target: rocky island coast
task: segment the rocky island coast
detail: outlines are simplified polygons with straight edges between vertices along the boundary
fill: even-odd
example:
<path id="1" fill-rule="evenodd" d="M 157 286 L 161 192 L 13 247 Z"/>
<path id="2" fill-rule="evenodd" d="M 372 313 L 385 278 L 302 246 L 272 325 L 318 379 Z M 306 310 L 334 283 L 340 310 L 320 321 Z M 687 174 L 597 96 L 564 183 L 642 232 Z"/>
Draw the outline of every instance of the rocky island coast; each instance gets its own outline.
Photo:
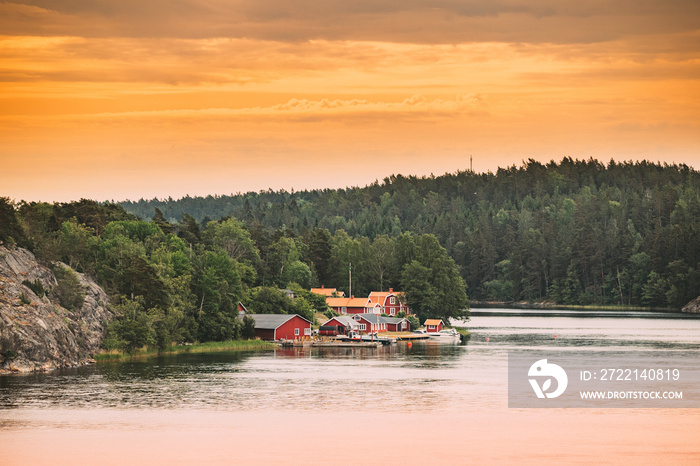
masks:
<path id="1" fill-rule="evenodd" d="M 62 367 L 73 367 L 94 362 L 92 358 L 100 348 L 106 325 L 112 320 L 112 313 L 108 310 L 108 295 L 93 281 L 62 263 L 53 263 L 50 268 L 39 263 L 31 252 L 23 248 L 0 246 L 0 373 L 46 371 Z"/>

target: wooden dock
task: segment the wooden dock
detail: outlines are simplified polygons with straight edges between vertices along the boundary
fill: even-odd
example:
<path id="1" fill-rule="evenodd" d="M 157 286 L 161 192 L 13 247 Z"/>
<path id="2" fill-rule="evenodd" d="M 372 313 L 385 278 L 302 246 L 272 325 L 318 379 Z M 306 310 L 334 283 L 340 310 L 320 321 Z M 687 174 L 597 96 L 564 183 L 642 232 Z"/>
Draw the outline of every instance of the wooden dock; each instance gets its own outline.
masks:
<path id="1" fill-rule="evenodd" d="M 378 342 L 363 342 L 341 341 L 331 341 L 323 342 L 319 341 L 312 344 L 313 347 L 343 348 L 376 348 L 382 344 Z"/>
<path id="2" fill-rule="evenodd" d="M 429 339 L 429 335 L 425 334 L 409 334 L 405 335 L 397 336 L 398 341 L 410 341 L 421 340 L 425 340 Z"/>

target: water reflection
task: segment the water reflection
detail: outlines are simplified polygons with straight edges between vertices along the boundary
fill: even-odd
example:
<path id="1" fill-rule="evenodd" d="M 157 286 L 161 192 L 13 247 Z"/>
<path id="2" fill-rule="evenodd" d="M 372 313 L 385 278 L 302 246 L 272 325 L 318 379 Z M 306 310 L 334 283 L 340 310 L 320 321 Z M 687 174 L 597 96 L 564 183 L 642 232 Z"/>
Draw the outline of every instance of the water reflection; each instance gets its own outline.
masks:
<path id="1" fill-rule="evenodd" d="M 98 365 L 43 374 L 0 376 L 0 443 L 14 447 L 3 452 L 2 464 L 54 464 L 56 459 L 87 464 L 142 464 L 145 457 L 155 464 L 230 463 L 260 464 L 281 463 L 328 464 L 329 458 L 319 446 L 339 445 L 338 439 L 378 439 L 361 445 L 363 454 L 357 458 L 370 464 L 511 463 L 571 460 L 581 463 L 663 462 L 697 462 L 696 436 L 700 425 L 698 410 L 515 410 L 507 408 L 507 353 L 532 348 L 623 354 L 633 348 L 661 354 L 673 350 L 700 350 L 700 320 L 493 316 L 475 316 L 466 325 L 473 334 L 466 344 L 445 344 L 429 341 L 378 348 L 281 348 L 273 351 L 178 355 L 142 361 Z M 52 448 L 35 448 L 47 442 Z M 395 438 L 410 439 L 394 444 Z M 82 457 L 76 458 L 76 444 Z"/>
<path id="2" fill-rule="evenodd" d="M 367 408 L 367 396 L 371 396 L 374 409 L 387 412 L 397 410 L 396 396 L 405 401 L 399 406 L 402 411 L 420 410 L 431 401 L 438 402 L 438 411 L 471 408 L 506 410 L 507 378 L 506 364 L 508 351 L 532 348 L 564 349 L 606 352 L 634 348 L 655 351 L 700 349 L 700 320 L 594 318 L 580 319 L 569 317 L 474 316 L 468 324 L 473 335 L 466 343 L 458 344 L 433 341 L 418 341 L 374 348 L 322 348 L 306 347 L 284 348 L 263 352 L 230 352 L 168 356 L 142 361 L 103 364 L 75 369 L 66 369 L 50 373 L 0 377 L 0 409 L 91 408 L 157 409 L 280 410 L 322 411 L 329 404 L 342 400 L 344 408 L 362 410 Z"/>

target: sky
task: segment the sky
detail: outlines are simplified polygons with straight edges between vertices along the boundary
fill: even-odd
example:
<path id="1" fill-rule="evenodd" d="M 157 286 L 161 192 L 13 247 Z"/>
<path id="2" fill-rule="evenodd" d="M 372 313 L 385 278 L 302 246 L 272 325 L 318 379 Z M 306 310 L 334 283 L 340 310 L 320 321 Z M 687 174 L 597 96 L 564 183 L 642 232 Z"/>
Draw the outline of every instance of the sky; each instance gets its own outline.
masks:
<path id="1" fill-rule="evenodd" d="M 363 186 L 392 174 L 427 175 L 470 169 L 484 173 L 532 159 L 546 162 L 564 157 L 684 163 L 700 170 L 700 3 L 696 0 L 576 0 L 298 0 L 293 2 L 276 0 L 0 0 L 0 195 L 19 201 L 132 200 L 284 189 L 293 190 Z"/>

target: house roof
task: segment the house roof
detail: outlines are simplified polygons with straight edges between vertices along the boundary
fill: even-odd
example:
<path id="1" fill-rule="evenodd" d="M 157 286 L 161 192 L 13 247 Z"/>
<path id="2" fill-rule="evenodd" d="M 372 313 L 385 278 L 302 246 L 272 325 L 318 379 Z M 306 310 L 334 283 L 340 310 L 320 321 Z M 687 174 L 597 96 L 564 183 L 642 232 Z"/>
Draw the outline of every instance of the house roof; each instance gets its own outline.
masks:
<path id="1" fill-rule="evenodd" d="M 369 294 L 369 300 L 374 303 L 378 303 L 383 306 L 389 296 L 398 296 L 403 293 L 399 291 L 389 290 L 391 291 L 374 291 Z"/>
<path id="2" fill-rule="evenodd" d="M 246 314 L 247 316 L 252 317 L 255 321 L 255 329 L 275 329 L 279 327 L 296 316 L 300 318 L 309 323 L 312 323 L 304 318 L 296 314 Z"/>
<path id="3" fill-rule="evenodd" d="M 371 292 L 368 299 L 373 303 L 377 303 L 383 305 L 386 299 L 389 295 L 391 293 L 387 292 Z"/>
<path id="4" fill-rule="evenodd" d="M 425 326 L 431 325 L 436 326 L 442 323 L 444 324 L 442 320 L 440 319 L 427 319 L 424 323 Z"/>
<path id="5" fill-rule="evenodd" d="M 369 302 L 367 298 L 334 298 L 326 298 L 326 303 L 331 307 L 366 307 Z"/>
<path id="6" fill-rule="evenodd" d="M 358 324 L 355 320 L 348 316 L 337 316 L 333 318 L 324 323 L 323 326 L 327 326 L 332 320 L 334 320 L 343 325 L 347 327 L 356 327 Z"/>
<path id="7" fill-rule="evenodd" d="M 402 321 L 406 321 L 408 320 L 404 318 L 392 317 L 380 316 L 383 322 L 390 324 L 398 324 L 402 322 Z"/>
<path id="8" fill-rule="evenodd" d="M 356 320 L 360 318 L 361 318 L 371 323 L 371 324 L 375 324 L 384 323 L 382 319 L 384 318 L 379 315 L 370 313 L 367 313 L 363 314 L 357 314 L 352 317 Z"/>
<path id="9" fill-rule="evenodd" d="M 344 296 L 344 292 L 340 291 L 339 291 L 335 288 L 329 288 L 327 289 L 323 287 L 319 288 L 312 288 L 310 291 L 313 293 L 321 295 L 328 297 L 332 297 L 333 293 L 337 293 L 338 296 Z"/>

